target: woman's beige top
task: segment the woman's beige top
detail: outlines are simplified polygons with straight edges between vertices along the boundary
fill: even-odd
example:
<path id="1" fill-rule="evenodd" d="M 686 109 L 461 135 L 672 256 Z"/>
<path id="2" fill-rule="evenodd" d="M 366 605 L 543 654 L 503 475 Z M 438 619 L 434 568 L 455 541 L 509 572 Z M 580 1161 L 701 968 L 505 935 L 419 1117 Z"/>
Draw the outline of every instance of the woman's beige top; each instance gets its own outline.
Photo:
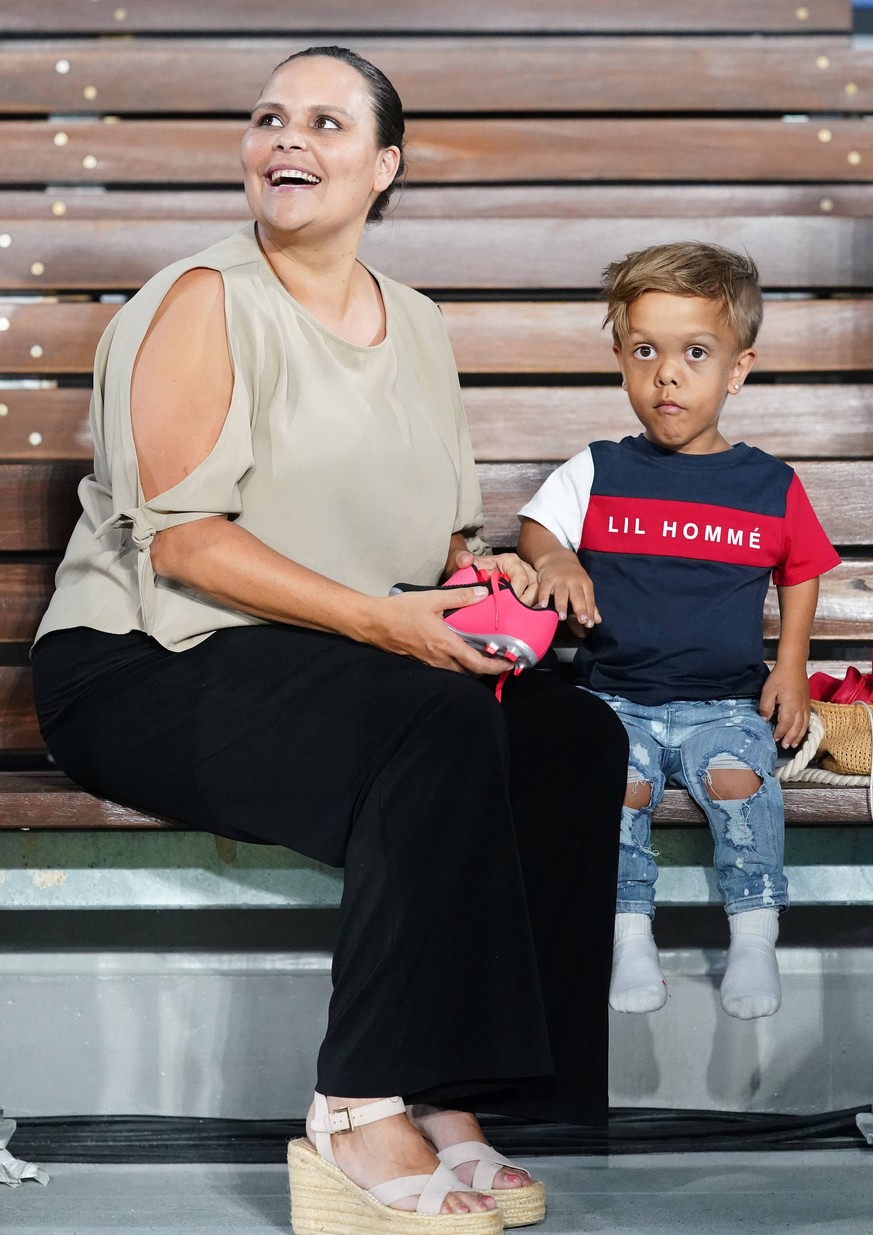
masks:
<path id="1" fill-rule="evenodd" d="M 453 357 L 439 310 L 426 296 L 378 275 L 386 313 L 386 339 L 372 348 L 349 343 L 322 326 L 288 294 L 261 253 L 252 226 L 158 273 L 116 314 L 97 348 L 90 420 L 95 449 L 94 470 L 78 487 L 83 510 L 57 574 L 56 591 L 36 635 L 81 625 L 112 633 L 145 630 L 169 650 L 183 650 L 221 628 L 258 623 L 259 619 L 222 605 L 152 572 L 149 548 L 156 531 L 210 515 L 227 515 L 283 555 L 362 592 L 384 596 L 396 581 L 435 584 L 445 564 L 451 533 L 463 531 L 474 550 L 482 548 L 475 535 L 482 523 L 481 502 Z M 151 321 L 171 285 L 185 272 L 202 266 L 222 274 L 228 337 L 234 376 L 231 404 L 221 435 L 208 457 L 178 484 L 146 503 L 140 485 L 131 426 L 130 391 L 132 368 Z"/>

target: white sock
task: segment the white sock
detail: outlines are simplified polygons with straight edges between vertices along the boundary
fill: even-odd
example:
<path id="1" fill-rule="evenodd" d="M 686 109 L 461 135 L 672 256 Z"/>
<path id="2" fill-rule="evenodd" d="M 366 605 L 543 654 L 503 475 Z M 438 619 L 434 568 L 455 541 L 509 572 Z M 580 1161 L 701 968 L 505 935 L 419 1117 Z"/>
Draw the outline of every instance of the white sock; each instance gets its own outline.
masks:
<path id="1" fill-rule="evenodd" d="M 775 943 L 778 936 L 778 910 L 758 909 L 734 914 L 730 918 L 731 939 L 725 973 L 720 990 L 721 1005 L 729 1015 L 744 1020 L 773 1015 L 779 1008 L 781 1003 L 781 984 L 775 952 Z"/>
<path id="2" fill-rule="evenodd" d="M 617 913 L 615 920 L 614 951 L 609 1003 L 615 1011 L 642 1013 L 657 1010 L 665 1004 L 668 995 L 666 983 L 660 967 L 658 952 L 653 938 L 651 920 L 648 915 L 641 913 Z"/>

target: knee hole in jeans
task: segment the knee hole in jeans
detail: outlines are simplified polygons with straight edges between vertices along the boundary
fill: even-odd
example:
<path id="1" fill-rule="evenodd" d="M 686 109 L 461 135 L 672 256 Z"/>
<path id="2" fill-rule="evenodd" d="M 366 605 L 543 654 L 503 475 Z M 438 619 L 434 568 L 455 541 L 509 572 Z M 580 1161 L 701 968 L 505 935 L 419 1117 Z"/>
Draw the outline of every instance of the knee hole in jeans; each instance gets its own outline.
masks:
<path id="1" fill-rule="evenodd" d="M 644 780 L 639 774 L 635 775 L 632 768 L 629 773 L 624 801 L 624 805 L 632 810 L 637 811 L 650 806 L 652 795 L 652 784 Z"/>
<path id="2" fill-rule="evenodd" d="M 745 800 L 756 794 L 763 784 L 763 778 L 750 768 L 737 761 L 734 767 L 714 767 L 710 763 L 705 775 L 705 785 L 707 793 L 711 800 Z"/>

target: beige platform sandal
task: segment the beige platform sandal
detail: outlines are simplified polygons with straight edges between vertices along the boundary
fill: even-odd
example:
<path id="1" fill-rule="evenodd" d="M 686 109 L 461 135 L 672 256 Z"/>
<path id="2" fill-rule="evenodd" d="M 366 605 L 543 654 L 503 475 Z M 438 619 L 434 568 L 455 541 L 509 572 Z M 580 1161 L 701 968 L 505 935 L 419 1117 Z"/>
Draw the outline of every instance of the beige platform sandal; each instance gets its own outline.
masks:
<path id="1" fill-rule="evenodd" d="M 546 1213 L 546 1198 L 543 1184 L 532 1179 L 528 1171 L 518 1166 L 491 1146 L 477 1141 L 471 1141 L 454 1144 L 439 1152 L 438 1157 L 443 1164 L 453 1171 L 466 1162 L 477 1161 L 471 1183 L 473 1190 L 493 1196 L 502 1212 L 505 1229 L 535 1224 L 543 1220 Z M 527 1176 L 530 1182 L 515 1188 L 492 1188 L 498 1172 L 503 1166 Z"/>
<path id="2" fill-rule="evenodd" d="M 288 1159 L 291 1195 L 291 1222 L 295 1235 L 415 1235 L 499 1235 L 504 1226 L 500 1208 L 465 1214 L 443 1214 L 439 1211 L 449 1193 L 478 1191 L 461 1183 L 443 1162 L 432 1174 L 409 1176 L 382 1183 L 369 1190 L 359 1187 L 338 1168 L 331 1146 L 331 1134 L 348 1133 L 363 1125 L 405 1113 L 403 1098 L 391 1097 L 359 1107 L 329 1111 L 324 1095 L 315 1093 L 315 1115 L 309 1123 L 309 1130 L 315 1137 L 315 1146 L 307 1139 L 296 1139 L 289 1144 Z M 389 1207 L 402 1198 L 418 1196 L 415 1212 Z"/>

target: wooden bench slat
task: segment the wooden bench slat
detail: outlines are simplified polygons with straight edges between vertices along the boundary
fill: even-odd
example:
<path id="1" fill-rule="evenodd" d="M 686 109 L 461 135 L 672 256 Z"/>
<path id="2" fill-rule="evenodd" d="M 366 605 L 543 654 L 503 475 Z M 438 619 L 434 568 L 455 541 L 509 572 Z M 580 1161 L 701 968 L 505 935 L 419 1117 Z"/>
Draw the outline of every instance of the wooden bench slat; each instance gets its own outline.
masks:
<path id="1" fill-rule="evenodd" d="M 476 455 L 481 462 L 563 461 L 595 439 L 617 439 L 636 432 L 638 427 L 616 377 L 615 385 L 573 386 L 464 386 L 463 396 Z M 873 386 L 866 384 L 748 384 L 740 397 L 730 399 L 723 416 L 728 437 L 745 441 L 780 457 L 835 459 L 868 458 L 873 454 Z M 90 391 L 84 388 L 33 389 L 0 389 L 0 459 L 27 461 L 70 459 L 90 460 L 92 449 L 87 420 Z"/>
<path id="2" fill-rule="evenodd" d="M 611 352 L 611 330 L 600 331 L 606 305 L 599 301 L 575 303 L 521 302 L 450 302 L 442 305 L 460 370 L 473 373 L 615 373 L 615 362 Z M 759 355 L 753 373 L 791 373 L 865 370 L 873 353 L 873 301 L 866 299 L 767 300 L 764 321 L 756 346 Z"/>
<path id="3" fill-rule="evenodd" d="M 51 563 L 19 562 L 0 562 L 0 644 L 13 643 L 30 643 L 54 589 L 55 564 Z"/>
<path id="4" fill-rule="evenodd" d="M 863 825 L 871 822 L 866 789 L 862 786 L 812 785 L 799 782 L 783 784 L 786 824 L 790 826 L 808 826 L 822 824 L 856 823 Z M 683 827 L 697 825 L 706 826 L 703 813 L 683 789 L 666 789 L 663 801 L 653 814 L 653 827 L 658 828 Z"/>
<path id="5" fill-rule="evenodd" d="M 386 275 L 421 288 L 479 290 L 598 290 L 604 263 L 642 246 L 692 238 L 747 250 L 757 259 L 766 288 L 805 289 L 852 289 L 873 287 L 873 219 L 820 217 L 706 218 L 621 218 L 397 219 L 365 234 L 361 257 Z M 0 292 L 42 293 L 69 290 L 133 290 L 166 264 L 199 251 L 233 231 L 226 220 L 168 220 L 93 220 L 13 221 L 3 229 L 12 242 L 0 251 Z"/>
<path id="6" fill-rule="evenodd" d="M 839 38 L 721 38 L 715 47 L 711 38 L 686 37 L 681 40 L 681 96 L 677 97 L 675 37 L 537 38 L 504 35 L 500 37 L 363 39 L 354 49 L 380 67 L 395 84 L 409 116 L 419 113 L 647 112 L 868 112 L 873 100 L 873 53 Z M 283 55 L 275 38 L 215 40 L 138 40 L 127 42 L 48 40 L 0 43 L 0 111 L 14 114 L 249 113 L 259 89 Z M 312 44 L 330 40 L 314 33 Z M 69 67 L 63 74 L 56 71 L 59 61 Z M 855 92 L 846 94 L 846 82 L 853 82 Z"/>
<path id="7" fill-rule="evenodd" d="M 2 335 L 2 368 L 7 374 L 82 374 L 92 372 L 95 349 L 100 337 L 120 306 L 95 302 L 51 301 L 24 303 L 0 299 L 0 328 Z"/>
<path id="8" fill-rule="evenodd" d="M 409 179 L 414 182 L 460 183 L 623 180 L 650 182 L 685 180 L 710 181 L 869 181 L 873 172 L 873 135 L 865 120 L 833 118 L 825 122 L 788 123 L 771 119 L 561 119 L 420 119 L 409 124 Z M 236 120 L 120 120 L 116 123 L 87 122 L 7 121 L 4 125 L 5 158 L 0 165 L 0 184 L 52 183 L 239 184 L 238 148 L 243 126 Z M 60 133 L 66 144 L 55 144 Z"/>
<path id="9" fill-rule="evenodd" d="M 89 795 L 60 772 L 7 773 L 0 773 L 0 829 L 81 830 L 161 830 L 174 828 L 173 823 Z M 817 787 L 799 784 L 783 785 L 786 821 L 790 825 L 865 823 L 870 820 L 866 810 L 866 791 L 862 788 L 841 786 Z M 654 815 L 654 827 L 706 826 L 702 813 L 682 789 L 669 788 Z"/>
<path id="10" fill-rule="evenodd" d="M 91 469 L 88 461 L 59 461 L 47 462 L 0 463 L 0 551 L 57 552 L 64 548 L 78 514 L 76 487 L 79 479 Z M 869 545 L 873 526 L 873 461 L 808 462 L 796 461 L 797 471 L 831 540 L 838 546 Z M 479 463 L 478 472 L 487 514 L 486 535 L 496 545 L 514 544 L 518 527 L 516 514 L 555 466 L 549 462 Z"/>
<path id="11" fill-rule="evenodd" d="M 873 640 L 873 561 L 866 559 L 850 559 L 822 577 L 819 602 L 813 633 L 814 639 Z M 44 563 L 0 562 L 0 644 L 29 643 L 48 604 L 54 585 L 54 564 Z M 775 590 L 771 587 L 765 609 L 765 637 L 776 637 L 779 631 L 778 608 Z"/>
<path id="12" fill-rule="evenodd" d="M 683 218 L 827 215 L 866 218 L 873 216 L 873 196 L 865 185 L 822 182 L 818 183 L 728 184 L 553 184 L 434 186 L 406 183 L 392 203 L 388 224 L 394 219 L 429 218 L 471 219 L 552 218 Z M 0 189 L 0 216 L 4 227 L 14 220 L 47 220 L 62 215 L 68 220 L 226 219 L 228 228 L 243 225 L 250 216 L 242 189 L 149 188 L 148 192 L 74 184 L 66 187 Z"/>
<path id="13" fill-rule="evenodd" d="M 64 547 L 81 510 L 77 495 L 78 481 L 92 468 L 89 461 L 56 461 L 52 462 L 0 464 L 0 551 L 57 552 Z M 3 708 L 0 700 L 0 725 L 3 719 Z"/>
<path id="14" fill-rule="evenodd" d="M 848 559 L 821 578 L 819 598 L 813 632 L 813 639 L 864 639 L 873 643 L 873 561 Z M 776 589 L 770 586 L 765 607 L 765 637 L 778 637 L 779 628 L 778 605 Z"/>
<path id="15" fill-rule="evenodd" d="M 866 545 L 873 539 L 873 461 L 836 462 L 811 462 L 797 461 L 795 466 L 812 504 L 832 542 L 839 546 Z M 518 526 L 517 512 L 536 490 L 554 467 L 547 463 L 479 464 L 478 472 L 486 513 L 485 537 L 496 545 L 515 544 Z"/>
<path id="16" fill-rule="evenodd" d="M 0 390 L 0 459 L 29 461 L 44 460 L 90 460 L 94 452 L 88 422 L 90 389 L 64 388 L 48 390 Z"/>
<path id="17" fill-rule="evenodd" d="M 175 826 L 154 816 L 137 812 L 104 799 L 98 799 L 82 790 L 60 772 L 26 773 L 0 772 L 0 829 L 80 830 L 111 829 L 142 830 L 168 829 Z"/>
<path id="18" fill-rule="evenodd" d="M 442 307 L 461 372 L 481 374 L 524 374 L 615 373 L 609 332 L 600 332 L 605 307 L 599 302 L 445 302 Z M 856 298 L 769 300 L 766 306 L 764 324 L 759 339 L 755 373 L 806 373 L 865 370 L 873 353 L 873 300 Z M 93 369 L 94 349 L 118 305 L 67 301 L 16 302 L 0 299 L 0 327 L 3 371 L 11 375 L 87 374 Z M 838 388 L 841 405 L 845 388 Z"/>
<path id="19" fill-rule="evenodd" d="M 580 451 L 589 441 L 619 438 L 639 432 L 639 426 L 616 377 L 615 386 L 466 386 L 463 395 L 476 457 L 481 461 L 523 461 L 535 458 L 559 462 Z M 848 384 L 770 385 L 750 383 L 726 404 L 722 418 L 728 440 L 747 442 L 781 458 L 869 458 L 873 453 L 873 386 Z"/>
<path id="20" fill-rule="evenodd" d="M 34 711 L 31 671 L 29 667 L 5 667 L 0 667 L 0 749 L 7 751 L 41 750 L 44 746 Z"/>
<path id="21" fill-rule="evenodd" d="M 733 0 L 730 5 L 689 5 L 683 0 L 658 0 L 657 4 L 640 4 L 638 0 L 510 0 L 481 0 L 437 5 L 423 0 L 407 0 L 401 7 L 392 0 L 369 0 L 365 6 L 350 6 L 347 0 L 296 0 L 292 6 L 284 0 L 262 0 L 258 5 L 242 6 L 232 0 L 213 0 L 206 6 L 198 0 L 125 0 L 124 6 L 87 0 L 44 0 L 37 9 L 29 0 L 5 0 L 0 21 L 0 32 L 38 34 L 45 31 L 111 34 L 142 32 L 284 32 L 276 39 L 289 43 L 293 34 L 322 30 L 344 32 L 390 30 L 461 31 L 559 31 L 588 33 L 608 31 L 666 31 L 684 34 L 694 31 L 784 32 L 802 34 L 818 31 L 847 32 L 851 30 L 851 0 L 809 0 L 801 7 L 793 0 Z"/>
<path id="22" fill-rule="evenodd" d="M 0 665 L 0 703 L 3 709 L 0 725 L 0 751 L 37 753 L 43 751 L 44 747 L 34 710 L 30 668 L 13 668 Z M 41 811 L 42 819 L 21 824 L 23 801 L 18 808 L 6 798 L 6 786 L 13 793 L 26 794 L 28 784 L 33 785 L 33 774 L 0 772 L 0 827 L 40 826 L 45 827 L 78 827 L 93 826 L 87 820 L 107 820 L 97 826 L 128 826 L 117 814 L 122 808 L 106 802 L 107 813 L 86 810 L 85 793 L 74 805 L 82 812 L 77 820 L 74 815 L 56 813 L 65 804 L 37 800 L 31 804 Z M 835 823 L 848 816 L 833 807 L 851 802 L 859 818 L 870 822 L 866 790 L 843 797 L 848 788 L 827 787 L 826 793 L 819 786 L 812 793 L 821 792 L 821 799 L 812 799 L 821 813 L 821 820 Z M 675 797 L 668 798 L 655 822 L 661 825 L 671 818 L 680 823 L 692 823 L 700 818 L 686 794 L 675 789 Z M 845 677 L 847 666 L 846 661 L 810 661 L 809 671 L 829 673 L 836 677 Z M 810 810 L 796 809 L 789 818 L 797 823 L 813 823 L 820 818 Z M 132 822 L 132 826 L 152 826 L 145 815 L 143 823 Z M 799 808 L 801 799 L 794 799 Z"/>

